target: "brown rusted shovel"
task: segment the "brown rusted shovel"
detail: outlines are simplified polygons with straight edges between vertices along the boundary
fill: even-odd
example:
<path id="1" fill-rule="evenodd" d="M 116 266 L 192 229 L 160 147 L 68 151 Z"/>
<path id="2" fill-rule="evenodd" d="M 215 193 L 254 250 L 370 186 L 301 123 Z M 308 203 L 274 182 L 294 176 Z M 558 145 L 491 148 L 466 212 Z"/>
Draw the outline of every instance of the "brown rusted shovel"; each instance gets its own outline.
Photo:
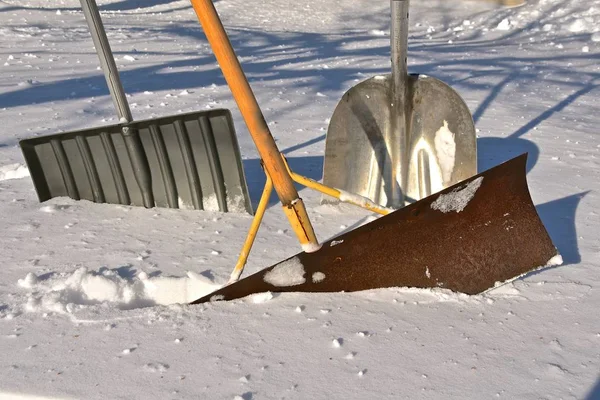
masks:
<path id="1" fill-rule="evenodd" d="M 561 260 L 533 205 L 526 182 L 526 155 L 524 154 L 489 170 L 324 243 L 320 250 L 310 253 L 304 252 L 196 300 L 193 304 L 217 300 L 230 300 L 262 292 L 347 292 L 390 287 L 443 288 L 468 294 L 477 294 L 540 267 L 559 264 Z"/>

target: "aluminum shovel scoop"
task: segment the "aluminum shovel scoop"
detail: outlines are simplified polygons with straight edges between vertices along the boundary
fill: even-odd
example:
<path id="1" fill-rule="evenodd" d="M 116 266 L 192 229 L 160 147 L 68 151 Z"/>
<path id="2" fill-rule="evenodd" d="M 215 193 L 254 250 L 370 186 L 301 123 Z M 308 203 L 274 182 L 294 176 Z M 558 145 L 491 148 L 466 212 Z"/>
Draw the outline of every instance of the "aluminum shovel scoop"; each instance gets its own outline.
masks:
<path id="1" fill-rule="evenodd" d="M 392 75 L 375 76 L 358 84 L 345 93 L 334 112 L 327 133 L 325 154 L 323 183 L 367 198 L 381 205 L 396 208 L 428 196 L 476 174 L 477 170 L 475 129 L 470 111 L 458 93 L 442 81 L 424 75 L 408 74 L 407 64 L 409 0 L 391 0 L 391 41 Z"/>

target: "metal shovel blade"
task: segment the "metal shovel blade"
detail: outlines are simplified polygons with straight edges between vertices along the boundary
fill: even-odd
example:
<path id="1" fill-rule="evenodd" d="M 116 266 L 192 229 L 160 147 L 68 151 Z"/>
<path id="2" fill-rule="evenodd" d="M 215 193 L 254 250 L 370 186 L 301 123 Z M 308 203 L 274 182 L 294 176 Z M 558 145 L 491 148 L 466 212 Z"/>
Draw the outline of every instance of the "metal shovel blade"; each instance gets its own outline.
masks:
<path id="1" fill-rule="evenodd" d="M 308 253 L 301 253 L 197 300 L 193 304 L 219 300 L 230 300 L 262 292 L 348 292 L 391 287 L 443 288 L 468 294 L 476 294 L 535 269 L 549 264 L 558 253 L 538 216 L 529 193 L 526 180 L 526 155 L 522 155 L 507 162 L 356 229 L 324 243 L 319 251 Z"/>
<path id="2" fill-rule="evenodd" d="M 182 208 L 204 210 L 244 212 L 253 213 L 244 175 L 239 148 L 230 112 L 223 109 L 182 114 L 129 123 L 39 137 L 22 140 L 20 144 L 39 198 L 42 202 L 54 197 L 67 196 L 77 200 L 88 200 L 92 202 L 154 207 Z M 129 137 L 123 132 L 134 132 Z"/>
<path id="3" fill-rule="evenodd" d="M 350 89 L 338 104 L 331 119 L 327 134 L 324 167 L 323 184 L 364 196 L 381 205 L 396 208 L 427 196 L 476 174 L 476 134 L 470 111 L 458 94 L 449 86 L 435 78 L 408 74 L 407 60 L 409 0 L 390 0 L 391 26 L 390 30 L 392 75 L 373 77 Z"/>
<path id="4" fill-rule="evenodd" d="M 437 79 L 421 75 L 410 75 L 408 79 L 406 106 L 404 111 L 407 124 L 407 154 L 402 162 L 407 163 L 407 187 L 403 189 L 405 198 L 410 201 L 418 200 L 474 175 L 477 169 L 475 129 L 470 111 L 460 96 L 448 85 Z M 394 168 L 390 168 L 391 156 L 385 138 L 390 136 L 392 114 L 390 100 L 393 87 L 392 75 L 373 77 L 355 86 L 346 92 L 333 113 L 327 133 L 325 153 L 323 184 L 364 196 L 379 204 L 393 206 L 388 201 L 391 197 Z"/>

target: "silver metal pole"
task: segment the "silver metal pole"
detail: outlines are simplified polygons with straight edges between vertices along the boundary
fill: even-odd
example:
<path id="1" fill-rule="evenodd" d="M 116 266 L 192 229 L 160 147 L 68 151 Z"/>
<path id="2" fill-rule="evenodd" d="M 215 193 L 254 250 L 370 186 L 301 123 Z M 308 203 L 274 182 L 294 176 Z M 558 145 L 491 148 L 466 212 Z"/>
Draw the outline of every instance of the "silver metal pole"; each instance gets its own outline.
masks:
<path id="1" fill-rule="evenodd" d="M 114 105 L 121 123 L 125 123 L 132 122 L 132 115 L 123 89 L 115 62 L 98 9 L 97 5 L 95 0 L 80 0 L 85 18 L 90 30 L 96 51 L 99 58 Z"/>
<path id="2" fill-rule="evenodd" d="M 408 83 L 407 55 L 408 43 L 408 24 L 409 0 L 391 0 L 391 47 L 392 83 L 391 131 L 387 142 L 393 170 L 392 177 L 392 206 L 399 207 L 404 207 L 404 195 L 403 190 L 407 190 L 408 180 L 408 147 L 407 118 L 410 114 L 406 103 Z"/>

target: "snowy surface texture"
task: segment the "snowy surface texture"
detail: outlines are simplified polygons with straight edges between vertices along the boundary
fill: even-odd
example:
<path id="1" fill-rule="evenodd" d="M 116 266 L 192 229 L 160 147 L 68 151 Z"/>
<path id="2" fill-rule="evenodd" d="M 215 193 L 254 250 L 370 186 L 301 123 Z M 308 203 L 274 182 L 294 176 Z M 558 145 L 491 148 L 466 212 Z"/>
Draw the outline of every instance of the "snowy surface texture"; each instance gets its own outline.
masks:
<path id="1" fill-rule="evenodd" d="M 104 268 L 97 272 L 90 272 L 84 266 L 71 273 L 63 274 L 55 274 L 41 281 L 38 276 L 30 272 L 22 279 L 18 279 L 19 286 L 29 290 L 30 294 L 25 307 L 27 311 L 32 312 L 37 311 L 70 312 L 79 305 L 87 305 L 103 303 L 109 303 L 113 306 L 123 309 L 130 309 L 158 305 L 168 305 L 178 303 L 186 304 L 217 290 L 221 286 L 215 284 L 205 277 L 189 271 L 186 277 L 169 277 L 159 276 L 150 278 L 145 272 L 140 273 L 138 277 L 122 277 L 117 270 L 111 270 Z"/>
<path id="2" fill-rule="evenodd" d="M 440 194 L 436 200 L 431 204 L 431 208 L 446 213 L 453 211 L 458 213 L 464 209 L 472 199 L 479 188 L 483 180 L 483 177 L 479 177 L 465 185 L 457 188 L 446 194 Z"/>
<path id="3" fill-rule="evenodd" d="M 239 300 L 190 306 L 175 303 L 227 282 L 252 218 L 242 213 L 126 207 L 59 198 L 39 205 L 18 146 L 19 139 L 116 123 L 117 119 L 77 0 L 0 0 L 0 8 L 0 278 L 0 400 L 9 399 L 383 399 L 598 399 L 600 395 L 600 237 L 600 137 L 600 8 L 596 0 L 528 0 L 523 7 L 503 8 L 490 1 L 412 1 L 410 14 L 409 71 L 439 78 L 459 91 L 473 113 L 478 135 L 478 171 L 482 171 L 524 152 L 529 152 L 528 181 L 537 210 L 565 261 L 562 266 L 544 268 L 475 297 L 440 290 L 392 289 L 335 294 L 263 293 Z M 345 91 L 367 77 L 389 74 L 389 2 L 360 0 L 317 1 L 249 0 L 214 1 L 279 147 L 295 172 L 321 180 L 325 134 L 333 110 Z M 98 0 L 135 120 L 205 109 L 231 108 L 251 195 L 257 203 L 265 181 L 255 149 L 188 0 Z M 300 252 L 300 247 L 273 195 L 244 274 L 254 273 Z M 353 205 L 319 205 L 320 194 L 304 189 L 300 192 L 320 240 L 324 243 L 375 218 Z"/>
<path id="4" fill-rule="evenodd" d="M 264 276 L 264 281 L 276 287 L 286 287 L 299 285 L 306 282 L 304 267 L 297 257 L 290 258 L 292 259 L 287 260 L 276 266 L 271 270 L 267 271 Z"/>
<path id="5" fill-rule="evenodd" d="M 455 164 L 456 146 L 455 139 L 455 135 L 448 127 L 447 121 L 444 121 L 443 126 L 435 133 L 434 144 L 441 169 L 443 182 L 446 183 L 451 180 Z"/>
<path id="6" fill-rule="evenodd" d="M 29 171 L 26 166 L 22 164 L 16 163 L 17 164 L 12 164 L 0 167 L 0 181 L 11 179 L 18 179 L 30 176 L 29 175 Z"/>

